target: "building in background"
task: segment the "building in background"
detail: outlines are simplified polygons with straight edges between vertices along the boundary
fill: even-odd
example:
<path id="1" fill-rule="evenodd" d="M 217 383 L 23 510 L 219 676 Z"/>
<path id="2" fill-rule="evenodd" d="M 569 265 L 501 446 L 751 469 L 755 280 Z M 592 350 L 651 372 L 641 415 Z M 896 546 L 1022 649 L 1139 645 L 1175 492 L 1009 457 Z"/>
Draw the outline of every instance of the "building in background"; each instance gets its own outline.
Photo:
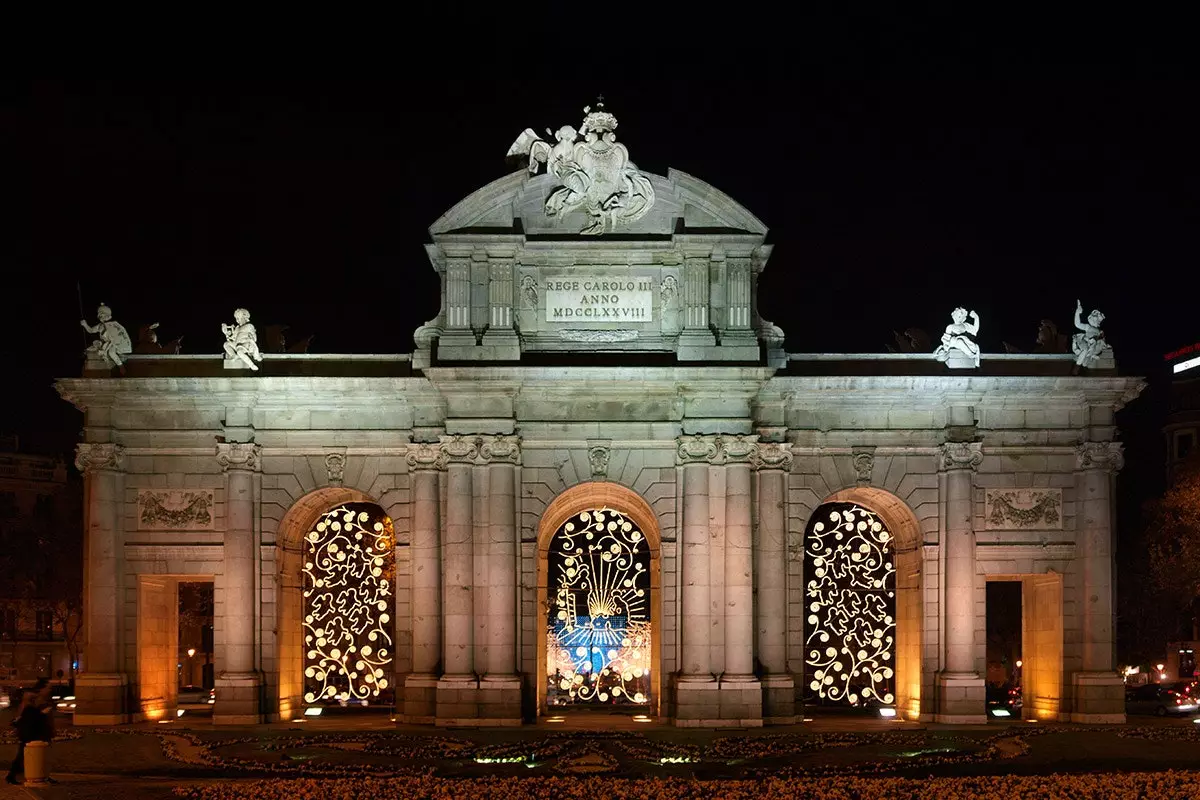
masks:
<path id="1" fill-rule="evenodd" d="M 1171 373 L 1168 412 L 1164 429 L 1165 444 L 1167 456 L 1167 472 L 1169 481 L 1179 463 L 1196 453 L 1200 440 L 1200 341 L 1165 354 L 1164 358 Z"/>
<path id="2" fill-rule="evenodd" d="M 73 653 L 82 621 L 81 611 L 71 595 L 78 596 L 78 590 L 70 591 L 67 585 L 81 577 L 78 566 L 71 566 L 82 560 L 74 551 L 81 543 L 80 482 L 70 477 L 63 459 L 21 452 L 17 435 L 0 435 L 0 638 L 0 682 L 7 688 L 43 678 L 70 678 L 77 653 Z"/>

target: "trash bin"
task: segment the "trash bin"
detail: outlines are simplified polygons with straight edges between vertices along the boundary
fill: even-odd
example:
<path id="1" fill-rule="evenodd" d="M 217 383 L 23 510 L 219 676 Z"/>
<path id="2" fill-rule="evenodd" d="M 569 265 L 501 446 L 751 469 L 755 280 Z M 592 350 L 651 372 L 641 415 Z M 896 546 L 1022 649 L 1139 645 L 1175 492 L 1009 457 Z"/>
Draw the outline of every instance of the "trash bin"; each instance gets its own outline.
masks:
<path id="1" fill-rule="evenodd" d="M 47 758 L 49 743 L 44 741 L 32 741 L 25 744 L 24 751 L 24 781 L 26 785 L 43 785 L 47 784 L 48 771 Z"/>

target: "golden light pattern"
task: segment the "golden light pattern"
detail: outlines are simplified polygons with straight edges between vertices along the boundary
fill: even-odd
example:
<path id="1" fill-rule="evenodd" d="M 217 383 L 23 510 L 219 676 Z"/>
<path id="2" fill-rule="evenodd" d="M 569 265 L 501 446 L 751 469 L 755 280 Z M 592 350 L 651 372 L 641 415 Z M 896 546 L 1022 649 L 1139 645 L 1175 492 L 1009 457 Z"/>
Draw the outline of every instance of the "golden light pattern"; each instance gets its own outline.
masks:
<path id="1" fill-rule="evenodd" d="M 807 636 L 806 681 L 815 701 L 854 706 L 895 703 L 895 568 L 892 558 L 893 537 L 875 513 L 854 504 L 832 503 L 818 509 L 805 539 L 806 569 Z"/>
<path id="2" fill-rule="evenodd" d="M 565 523 L 552 538 L 549 551 L 550 598 L 547 625 L 547 701 L 552 705 L 607 704 L 649 705 L 651 652 L 649 548 L 641 531 L 623 514 L 607 507 L 582 512 Z"/>
<path id="3" fill-rule="evenodd" d="M 325 513 L 306 537 L 307 553 L 304 567 L 305 703 L 363 701 L 379 695 L 389 687 L 390 666 L 393 660 L 392 638 L 388 631 L 392 618 L 395 563 L 393 522 L 377 506 L 363 503 L 348 504 Z"/>

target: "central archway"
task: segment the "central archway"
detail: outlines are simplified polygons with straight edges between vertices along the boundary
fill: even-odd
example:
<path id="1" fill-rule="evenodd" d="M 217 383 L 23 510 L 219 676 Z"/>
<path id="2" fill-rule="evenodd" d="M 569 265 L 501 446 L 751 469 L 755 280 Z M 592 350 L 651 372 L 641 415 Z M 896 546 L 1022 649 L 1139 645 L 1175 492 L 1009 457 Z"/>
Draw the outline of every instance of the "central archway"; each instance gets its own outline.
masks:
<path id="1" fill-rule="evenodd" d="M 573 487 L 556 498 L 541 517 L 538 536 L 538 618 L 535 629 L 538 642 L 537 714 L 545 714 L 549 708 L 621 706 L 633 713 L 659 714 L 661 699 L 661 582 L 660 531 L 656 515 L 643 498 L 629 489 L 614 483 L 590 482 Z"/>

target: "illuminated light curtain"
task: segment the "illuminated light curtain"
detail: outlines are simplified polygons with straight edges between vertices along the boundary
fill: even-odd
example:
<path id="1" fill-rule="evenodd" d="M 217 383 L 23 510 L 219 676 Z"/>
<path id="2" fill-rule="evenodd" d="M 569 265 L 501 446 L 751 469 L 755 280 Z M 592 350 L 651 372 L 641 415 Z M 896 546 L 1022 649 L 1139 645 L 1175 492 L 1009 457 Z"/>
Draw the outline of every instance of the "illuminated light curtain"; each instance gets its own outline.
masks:
<path id="1" fill-rule="evenodd" d="M 304 570 L 305 700 L 308 704 L 371 700 L 389 690 L 394 643 L 388 629 L 394 614 L 395 539 L 392 521 L 377 505 L 353 502 L 323 514 L 307 535 Z"/>
<path id="2" fill-rule="evenodd" d="M 644 534 L 623 514 L 607 507 L 582 512 L 564 523 L 551 540 L 548 556 L 547 699 L 550 705 L 645 705 L 650 703 L 651 640 L 650 603 L 650 552 Z"/>
<path id="3" fill-rule="evenodd" d="M 890 705 L 895 702 L 895 643 L 896 585 L 893 555 L 893 537 L 876 514 L 855 504 L 837 503 L 822 505 L 813 515 L 805 540 L 806 610 L 806 639 L 805 682 L 808 688 L 807 703 L 848 706 Z"/>

